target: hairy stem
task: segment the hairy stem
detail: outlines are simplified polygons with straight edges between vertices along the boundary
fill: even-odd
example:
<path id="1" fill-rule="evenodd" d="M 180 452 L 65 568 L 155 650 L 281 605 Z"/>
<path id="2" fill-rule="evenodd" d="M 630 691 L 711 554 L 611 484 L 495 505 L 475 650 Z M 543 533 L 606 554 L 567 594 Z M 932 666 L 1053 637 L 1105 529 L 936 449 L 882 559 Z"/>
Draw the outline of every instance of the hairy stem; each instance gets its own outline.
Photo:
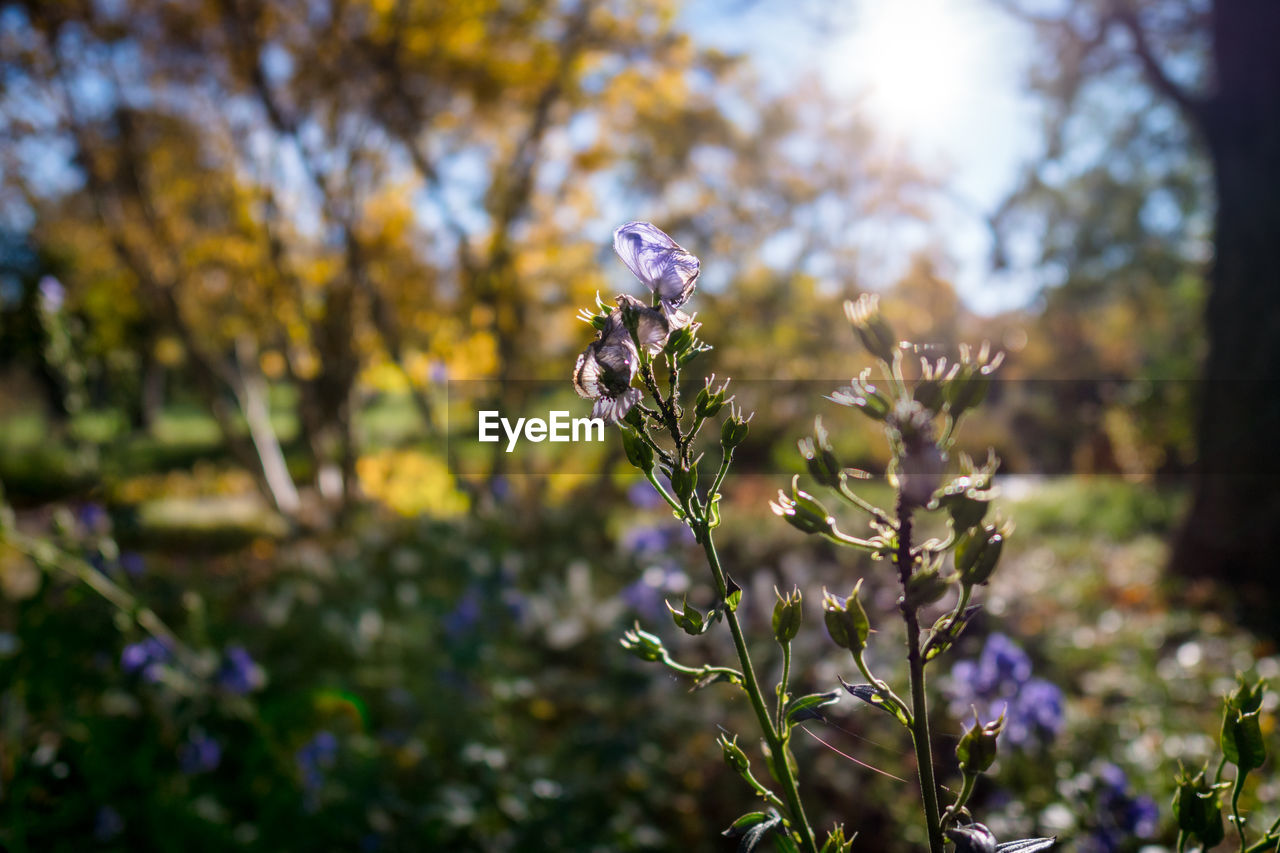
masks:
<path id="1" fill-rule="evenodd" d="M 931 853 L 943 853 L 944 846 L 934 772 L 925 685 L 924 663 L 920 645 L 920 631 L 916 609 L 906 600 L 906 588 L 912 572 L 911 542 L 912 528 L 911 508 L 900 496 L 897 505 L 898 525 L 898 545 L 896 559 L 903 595 L 900 608 L 906 627 L 913 713 L 911 723 L 912 738 L 914 744 Z"/>

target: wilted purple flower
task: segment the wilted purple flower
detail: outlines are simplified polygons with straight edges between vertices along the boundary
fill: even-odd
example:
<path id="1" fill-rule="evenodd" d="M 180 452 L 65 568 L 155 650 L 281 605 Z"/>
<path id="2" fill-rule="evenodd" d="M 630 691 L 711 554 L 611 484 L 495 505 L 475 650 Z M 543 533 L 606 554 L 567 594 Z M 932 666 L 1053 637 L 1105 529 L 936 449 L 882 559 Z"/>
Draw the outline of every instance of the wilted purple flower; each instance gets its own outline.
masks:
<path id="1" fill-rule="evenodd" d="M 243 646 L 232 645 L 225 650 L 223 663 L 218 674 L 218 682 L 225 689 L 240 696 L 262 687 L 264 680 L 263 672 Z"/>
<path id="2" fill-rule="evenodd" d="M 128 674 L 141 672 L 145 679 L 153 682 L 159 679 L 161 666 L 171 660 L 171 651 L 159 638 L 149 637 L 137 643 L 126 645 L 121 654 L 121 669 Z"/>
<path id="3" fill-rule="evenodd" d="M 617 308 L 609 315 L 602 337 L 608 340 L 631 340 L 627 325 L 627 314 L 632 317 L 636 326 L 635 341 L 651 355 L 658 355 L 665 346 L 671 329 L 668 319 L 663 313 L 648 306 L 635 297 L 625 294 L 619 294 L 616 298 Z"/>
<path id="4" fill-rule="evenodd" d="M 603 419 L 607 425 L 621 420 L 641 398 L 641 392 L 630 385 L 638 370 L 638 354 L 627 330 L 621 323 L 614 323 L 612 316 L 601 334 L 579 357 L 573 371 L 573 384 L 579 396 L 595 400 L 591 416 Z"/>
<path id="5" fill-rule="evenodd" d="M 614 232 L 614 249 L 636 277 L 656 295 L 671 328 L 679 328 L 687 325 L 691 317 L 678 309 L 687 302 L 695 287 L 700 270 L 700 261 L 673 241 L 665 232 L 648 222 L 628 222 Z"/>
<path id="6" fill-rule="evenodd" d="M 211 772 L 219 766 L 222 755 L 222 748 L 218 741 L 210 737 L 201 730 L 193 729 L 189 736 L 188 741 L 180 746 L 178 752 L 179 764 L 183 773 L 190 775 Z"/>

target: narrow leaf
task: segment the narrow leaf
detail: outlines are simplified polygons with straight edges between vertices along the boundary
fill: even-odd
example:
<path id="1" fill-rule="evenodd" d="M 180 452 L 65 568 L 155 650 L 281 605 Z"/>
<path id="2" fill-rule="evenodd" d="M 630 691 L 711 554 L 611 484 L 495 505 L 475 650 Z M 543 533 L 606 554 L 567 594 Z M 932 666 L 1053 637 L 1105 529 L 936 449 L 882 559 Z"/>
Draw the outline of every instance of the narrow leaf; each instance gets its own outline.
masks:
<path id="1" fill-rule="evenodd" d="M 791 725 L 810 719 L 819 719 L 823 716 L 816 710 L 821 707 L 835 703 L 839 701 L 839 694 L 836 690 L 821 694 L 812 694 L 796 698 L 785 705 L 784 718 L 787 724 Z"/>
<path id="2" fill-rule="evenodd" d="M 1040 851 L 1048 850 L 1056 844 L 1056 837 L 1044 838 L 1025 839 L 1007 842 L 997 845 L 997 853 L 1036 853 Z"/>

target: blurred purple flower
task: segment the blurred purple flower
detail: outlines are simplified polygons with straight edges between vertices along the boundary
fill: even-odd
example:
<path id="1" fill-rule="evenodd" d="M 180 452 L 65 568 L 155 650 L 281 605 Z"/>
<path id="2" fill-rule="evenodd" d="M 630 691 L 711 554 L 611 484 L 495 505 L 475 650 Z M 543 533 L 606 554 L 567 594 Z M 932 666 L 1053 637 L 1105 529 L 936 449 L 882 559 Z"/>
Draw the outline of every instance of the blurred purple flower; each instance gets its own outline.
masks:
<path id="1" fill-rule="evenodd" d="M 48 313 L 57 313 L 64 305 L 66 292 L 65 288 L 57 278 L 46 274 L 40 279 L 38 286 L 41 308 Z"/>
<path id="2" fill-rule="evenodd" d="M 220 763 L 223 751 L 219 742 L 198 729 L 193 729 L 189 736 L 188 741 L 179 747 L 178 756 L 181 770 L 184 774 L 193 775 L 215 771 Z"/>
<path id="3" fill-rule="evenodd" d="M 325 771 L 332 768 L 336 762 L 338 751 L 338 740 L 332 732 L 323 730 L 316 733 L 313 738 L 300 747 L 295 755 L 295 759 L 302 781 L 303 786 L 308 794 L 314 795 L 323 787 L 326 776 Z"/>
<path id="4" fill-rule="evenodd" d="M 217 676 L 218 682 L 223 688 L 238 695 L 245 695 L 261 687 L 265 680 L 263 672 L 245 648 L 239 645 L 233 645 L 226 648 L 223 661 Z"/>
<path id="5" fill-rule="evenodd" d="M 119 560 L 120 566 L 129 577 L 134 578 L 140 577 L 145 572 L 145 562 L 139 553 L 128 551 L 121 554 Z"/>
<path id="6" fill-rule="evenodd" d="M 679 530 L 671 525 L 638 525 L 628 529 L 623 535 L 619 544 L 624 552 L 643 558 L 668 551 L 676 542 Z"/>
<path id="7" fill-rule="evenodd" d="M 116 838 L 125 829 L 125 822 L 117 810 L 108 805 L 100 806 L 95 815 L 93 833 L 96 840 L 104 842 Z"/>
<path id="8" fill-rule="evenodd" d="M 102 505 L 92 502 L 88 502 L 80 506 L 77 512 L 77 518 L 80 524 L 89 532 L 98 533 L 105 532 L 109 526 L 109 517 Z"/>
<path id="9" fill-rule="evenodd" d="M 1135 840 L 1152 838 L 1159 829 L 1159 811 L 1154 799 L 1145 795 L 1135 795 L 1130 791 L 1126 775 L 1120 767 L 1107 762 L 1097 770 L 1093 783 L 1093 800 L 1086 824 L 1091 830 L 1078 841 L 1077 849 L 1082 853 L 1119 853 L 1123 850 L 1133 849 Z"/>
<path id="10" fill-rule="evenodd" d="M 147 681 L 156 682 L 159 677 L 161 667 L 172 659 L 171 650 L 157 637 L 149 637 L 137 643 L 126 645 L 121 654 L 121 668 L 127 674 L 141 673 Z"/>
<path id="11" fill-rule="evenodd" d="M 949 682 L 952 714 L 963 718 L 976 706 L 984 719 L 993 719 L 1005 711 L 1006 721 L 1002 742 L 1022 749 L 1050 743 L 1063 726 L 1065 699 L 1060 689 L 1045 680 L 1033 678 L 1031 661 L 1024 651 L 1007 636 L 997 633 L 989 637 L 977 661 L 961 660 L 952 667 Z"/>
<path id="12" fill-rule="evenodd" d="M 627 489 L 627 499 L 634 506 L 641 509 L 655 509 L 664 505 L 664 501 L 647 481 L 642 481 L 634 484 Z"/>
<path id="13" fill-rule="evenodd" d="M 429 373 L 429 377 L 431 382 L 435 384 L 445 384 L 448 380 L 448 369 L 445 363 L 439 360 L 434 360 L 430 362 Z"/>
<path id="14" fill-rule="evenodd" d="M 456 639 L 467 633 L 478 624 L 481 614 L 482 597 L 479 587 L 473 584 L 464 591 L 451 611 L 443 618 L 443 627 L 446 634 L 449 638 Z"/>

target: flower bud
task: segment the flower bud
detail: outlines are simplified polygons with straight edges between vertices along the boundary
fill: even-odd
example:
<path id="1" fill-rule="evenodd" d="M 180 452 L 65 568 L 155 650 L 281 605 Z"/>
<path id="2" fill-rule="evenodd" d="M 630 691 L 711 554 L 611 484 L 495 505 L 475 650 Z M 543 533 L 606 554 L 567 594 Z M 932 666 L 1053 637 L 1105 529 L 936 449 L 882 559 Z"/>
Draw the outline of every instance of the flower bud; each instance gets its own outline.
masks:
<path id="1" fill-rule="evenodd" d="M 930 411 L 936 414 L 940 411 L 945 402 L 945 396 L 941 382 L 937 379 L 930 378 L 919 381 L 913 391 L 913 399 Z"/>
<path id="2" fill-rule="evenodd" d="M 1179 831 L 1195 837 L 1206 850 L 1218 845 L 1225 837 L 1218 788 L 1209 782 L 1203 768 L 1193 777 L 1182 771 L 1176 781 L 1177 787 L 1172 804 L 1172 809 Z"/>
<path id="3" fill-rule="evenodd" d="M 638 433 L 627 429 L 621 430 L 624 451 L 629 462 L 636 468 L 647 473 L 652 470 L 654 463 L 654 455 L 652 449 L 641 437 Z"/>
<path id="4" fill-rule="evenodd" d="M 623 648 L 642 660 L 652 662 L 662 660 L 665 656 L 665 649 L 661 641 L 657 636 L 641 630 L 637 621 L 632 629 L 627 630 L 620 641 Z"/>
<path id="5" fill-rule="evenodd" d="M 994 572 L 1002 550 L 1005 533 L 995 524 L 989 524 L 982 527 L 973 527 L 962 534 L 956 546 L 954 555 L 955 563 L 962 584 L 969 587 L 987 583 Z"/>
<path id="6" fill-rule="evenodd" d="M 870 374 L 870 368 L 864 370 L 849 386 L 839 389 L 826 398 L 840 405 L 858 409 L 870 418 L 877 421 L 884 421 L 892 410 L 889 400 L 877 390 L 876 386 L 870 383 L 867 378 Z"/>
<path id="7" fill-rule="evenodd" d="M 861 654 L 866 647 L 870 629 L 869 621 L 859 596 L 862 579 L 859 580 L 847 598 L 831 594 L 824 588 L 823 610 L 825 624 L 834 643 L 838 646 L 849 650 L 856 655 Z"/>
<path id="8" fill-rule="evenodd" d="M 813 437 L 802 439 L 799 443 L 800 452 L 804 456 L 810 474 L 821 485 L 834 488 L 840 485 L 841 465 L 833 451 L 826 431 L 819 416 L 815 421 Z"/>
<path id="9" fill-rule="evenodd" d="M 914 609 L 932 604 L 939 600 L 945 595 L 950 584 L 949 579 L 942 576 L 937 565 L 916 572 L 908 579 L 904 594 L 905 602 L 909 608 Z"/>
<path id="10" fill-rule="evenodd" d="M 992 358 L 989 343 L 984 342 L 976 354 L 966 345 L 961 345 L 961 359 L 948 376 L 945 387 L 948 408 L 953 417 L 959 417 L 963 412 L 980 404 L 985 398 L 991 376 L 1003 362 L 1004 352 L 998 352 Z"/>
<path id="11" fill-rule="evenodd" d="M 672 470 L 670 477 L 672 488 L 676 496 L 683 502 L 689 500 L 697 486 L 697 463 L 695 460 L 687 469 L 680 464 Z"/>
<path id="12" fill-rule="evenodd" d="M 955 843 L 955 853 L 996 853 L 998 848 L 996 836 L 984 825 L 980 823 L 972 823 L 967 825 L 951 827 L 946 832 L 947 836 Z"/>
<path id="13" fill-rule="evenodd" d="M 682 604 L 682 608 L 678 610 L 668 602 L 664 602 L 668 608 L 676 625 L 693 637 L 705 633 L 714 619 L 710 621 L 705 620 L 701 612 L 696 608 L 690 607 L 686 599 Z"/>
<path id="14" fill-rule="evenodd" d="M 1265 760 L 1266 750 L 1260 724 L 1260 711 L 1264 690 L 1263 682 L 1259 681 L 1250 687 L 1240 675 L 1238 687 L 1226 699 L 1220 739 L 1220 744 L 1225 758 L 1244 772 L 1261 767 Z"/>
<path id="15" fill-rule="evenodd" d="M 726 453 L 730 453 L 745 441 L 749 428 L 748 424 L 750 417 L 744 419 L 736 406 L 731 406 L 731 412 L 729 417 L 725 419 L 721 431 L 721 445 Z"/>
<path id="16" fill-rule="evenodd" d="M 802 620 L 801 593 L 796 587 L 784 597 L 775 587 L 775 593 L 778 599 L 773 611 L 772 620 L 772 627 L 775 638 L 779 644 L 785 645 L 793 640 L 797 636 Z"/>
<path id="17" fill-rule="evenodd" d="M 746 773 L 749 769 L 749 759 L 740 747 L 736 745 L 737 735 L 732 738 L 722 734 L 718 739 L 725 761 L 739 773 Z"/>
<path id="18" fill-rule="evenodd" d="M 699 391 L 695 403 L 695 415 L 700 419 L 708 419 L 714 417 L 723 407 L 726 403 L 726 390 L 729 384 L 728 380 L 717 389 L 711 388 L 715 378 L 714 374 L 706 380 L 704 388 Z"/>
<path id="19" fill-rule="evenodd" d="M 997 741 L 1005 723 L 1005 714 L 1002 712 L 999 718 L 984 725 L 979 723 L 975 709 L 975 722 L 960 739 L 955 753 L 963 772 L 970 775 L 982 773 L 989 769 L 997 755 Z"/>
<path id="20" fill-rule="evenodd" d="M 821 503 L 808 493 L 798 489 L 798 475 L 792 481 L 792 493 L 789 497 L 780 489 L 777 500 L 770 502 L 770 507 L 775 514 L 783 518 L 791 525 L 804 533 L 830 535 L 834 535 L 834 519 Z"/>
<path id="21" fill-rule="evenodd" d="M 880 313 L 877 296 L 872 294 L 862 294 L 856 302 L 848 301 L 844 303 L 845 313 L 863 345 L 872 355 L 886 362 L 892 361 L 897 342 L 891 328 Z"/>

